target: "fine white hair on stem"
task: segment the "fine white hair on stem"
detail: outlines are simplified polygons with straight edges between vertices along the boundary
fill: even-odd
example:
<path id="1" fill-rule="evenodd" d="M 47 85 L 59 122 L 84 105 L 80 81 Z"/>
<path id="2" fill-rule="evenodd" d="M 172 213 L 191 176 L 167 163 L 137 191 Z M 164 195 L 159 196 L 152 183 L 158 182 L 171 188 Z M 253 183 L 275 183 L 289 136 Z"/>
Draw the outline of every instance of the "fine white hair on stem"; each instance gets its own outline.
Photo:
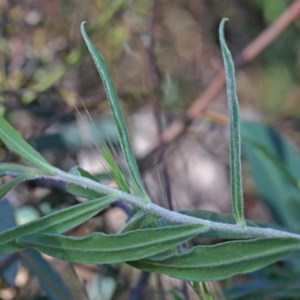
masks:
<path id="1" fill-rule="evenodd" d="M 291 238 L 300 239 L 300 235 L 271 228 L 255 227 L 246 226 L 242 227 L 237 224 L 232 224 L 217 222 L 185 215 L 178 212 L 169 210 L 152 203 L 145 203 L 141 197 L 133 195 L 127 193 L 104 185 L 87 178 L 60 171 L 59 175 L 41 175 L 40 177 L 63 181 L 68 183 L 72 183 L 88 189 L 114 196 L 129 203 L 135 207 L 155 216 L 161 217 L 167 221 L 177 223 L 207 225 L 210 230 L 217 230 L 225 233 L 242 234 L 248 237 L 257 237 L 272 238 L 276 237 L 281 238 Z"/>

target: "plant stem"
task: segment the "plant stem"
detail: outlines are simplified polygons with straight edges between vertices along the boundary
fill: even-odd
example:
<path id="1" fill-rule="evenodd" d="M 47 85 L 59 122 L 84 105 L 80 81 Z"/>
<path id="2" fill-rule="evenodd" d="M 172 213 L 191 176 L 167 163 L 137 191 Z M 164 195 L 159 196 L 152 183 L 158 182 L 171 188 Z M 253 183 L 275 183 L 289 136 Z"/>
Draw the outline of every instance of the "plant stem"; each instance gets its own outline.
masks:
<path id="1" fill-rule="evenodd" d="M 79 176 L 61 171 L 58 175 L 40 175 L 37 177 L 41 178 L 41 177 L 73 184 L 98 192 L 116 196 L 121 200 L 128 202 L 135 207 L 147 212 L 150 214 L 160 217 L 170 222 L 178 223 L 206 225 L 211 230 L 219 231 L 224 233 L 239 234 L 245 235 L 248 239 L 250 237 L 279 238 L 291 238 L 300 239 L 300 235 L 298 234 L 287 232 L 270 228 L 254 227 L 247 226 L 243 227 L 237 224 L 231 224 L 212 221 L 208 220 L 185 215 L 177 212 L 168 210 L 153 203 L 145 203 L 143 198 L 109 187 L 85 177 Z"/>

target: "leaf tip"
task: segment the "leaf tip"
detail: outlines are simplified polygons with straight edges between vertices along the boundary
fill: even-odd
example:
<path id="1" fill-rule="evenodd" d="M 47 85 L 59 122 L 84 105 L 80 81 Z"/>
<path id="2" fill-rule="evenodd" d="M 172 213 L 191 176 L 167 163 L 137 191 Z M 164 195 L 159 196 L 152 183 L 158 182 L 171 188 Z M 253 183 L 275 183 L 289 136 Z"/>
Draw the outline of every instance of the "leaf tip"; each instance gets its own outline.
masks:
<path id="1" fill-rule="evenodd" d="M 87 22 L 86 21 L 82 21 L 80 26 L 80 30 L 83 35 L 85 34 L 85 25 Z"/>
<path id="2" fill-rule="evenodd" d="M 219 35 L 220 39 L 223 39 L 224 41 L 224 31 L 225 23 L 230 20 L 227 18 L 222 18 L 222 19 L 219 26 Z"/>

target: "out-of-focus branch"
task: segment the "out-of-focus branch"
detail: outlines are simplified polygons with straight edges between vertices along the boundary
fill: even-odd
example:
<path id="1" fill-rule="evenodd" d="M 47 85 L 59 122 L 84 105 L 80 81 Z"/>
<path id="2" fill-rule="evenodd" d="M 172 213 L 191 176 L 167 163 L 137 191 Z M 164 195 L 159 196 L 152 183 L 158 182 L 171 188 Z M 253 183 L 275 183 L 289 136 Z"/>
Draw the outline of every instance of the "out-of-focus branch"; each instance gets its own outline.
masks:
<path id="1" fill-rule="evenodd" d="M 161 139 L 165 146 L 169 145 L 180 137 L 196 118 L 200 116 L 206 109 L 209 103 L 215 99 L 223 90 L 225 86 L 225 80 L 224 69 L 221 69 L 211 83 L 206 89 L 193 103 L 187 110 L 183 117 L 172 122 L 163 133 Z M 290 6 L 276 21 L 265 30 L 247 46 L 242 51 L 235 60 L 236 67 L 240 68 L 252 61 L 264 50 L 293 22 L 300 16 L 300 0 L 295 0 Z M 154 166 L 157 161 L 157 154 L 160 144 L 156 144 L 149 153 L 144 156 L 139 162 L 142 171 Z"/>
<path id="2" fill-rule="evenodd" d="M 252 42 L 242 51 L 240 59 L 241 59 L 240 63 L 243 64 L 253 60 L 255 58 L 267 47 L 293 22 L 299 17 L 300 13 L 300 0 L 295 0 L 293 3 L 273 24 L 264 31 Z M 239 64 L 238 60 L 236 63 Z"/>
<path id="3" fill-rule="evenodd" d="M 156 123 L 158 139 L 158 154 L 161 164 L 159 167 L 158 172 L 160 172 L 162 182 L 162 186 L 169 210 L 173 210 L 173 205 L 172 200 L 170 178 L 167 163 L 165 157 L 165 145 L 163 140 L 162 135 L 164 131 L 164 126 L 162 120 L 162 110 L 160 104 L 159 98 L 161 97 L 161 89 L 160 85 L 161 79 L 161 73 L 158 67 L 155 55 L 155 48 L 154 29 L 157 17 L 158 12 L 157 1 L 155 0 L 152 4 L 151 14 L 149 20 L 148 28 L 149 36 L 149 40 L 145 48 L 147 53 L 147 57 L 149 73 L 149 87 L 152 92 L 153 96 L 151 99 L 151 103 Z"/>

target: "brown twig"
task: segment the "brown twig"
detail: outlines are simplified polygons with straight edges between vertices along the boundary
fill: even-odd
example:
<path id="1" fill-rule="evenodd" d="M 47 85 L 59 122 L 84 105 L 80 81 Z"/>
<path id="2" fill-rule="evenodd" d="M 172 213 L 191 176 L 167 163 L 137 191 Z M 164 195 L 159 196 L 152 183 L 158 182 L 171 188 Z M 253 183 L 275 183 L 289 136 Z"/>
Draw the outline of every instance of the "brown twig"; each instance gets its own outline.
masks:
<path id="1" fill-rule="evenodd" d="M 169 126 L 163 133 L 161 139 L 165 146 L 169 145 L 180 137 L 184 133 L 194 120 L 200 116 L 206 109 L 209 103 L 215 99 L 223 90 L 225 86 L 225 80 L 224 69 L 222 68 L 207 88 L 193 103 L 188 109 L 183 117 L 174 121 Z M 271 25 L 265 30 L 247 46 L 242 51 L 235 60 L 236 67 L 240 68 L 252 61 L 276 39 L 289 25 L 297 19 L 300 14 L 300 0 L 295 0 L 285 12 Z M 155 145 L 151 151 L 142 158 L 139 162 L 142 170 L 148 169 L 158 162 L 157 153 L 161 143 Z"/>

